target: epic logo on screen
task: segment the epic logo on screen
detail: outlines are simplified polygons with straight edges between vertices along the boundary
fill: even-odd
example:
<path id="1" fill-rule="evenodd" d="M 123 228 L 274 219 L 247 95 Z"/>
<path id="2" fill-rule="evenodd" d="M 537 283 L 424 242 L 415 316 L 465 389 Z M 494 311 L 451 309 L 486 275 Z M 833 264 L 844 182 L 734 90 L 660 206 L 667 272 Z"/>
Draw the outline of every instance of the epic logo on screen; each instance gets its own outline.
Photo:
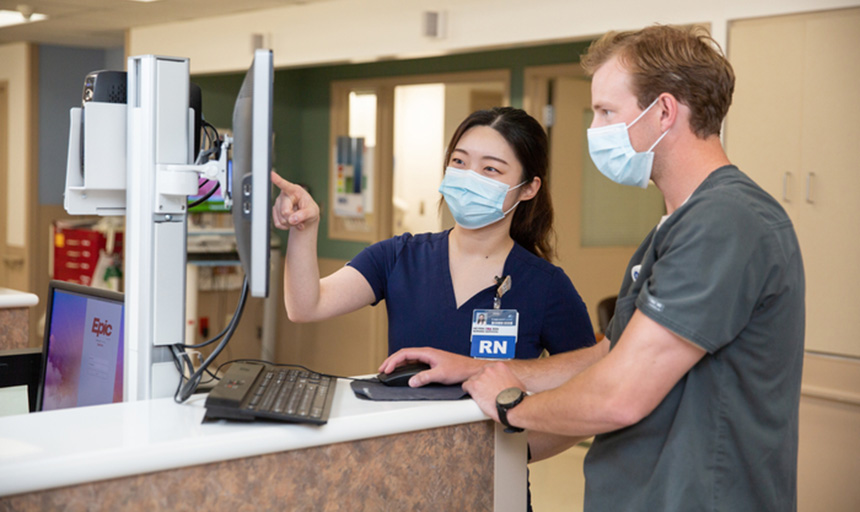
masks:
<path id="1" fill-rule="evenodd" d="M 94 317 L 93 322 L 92 328 L 92 332 L 98 336 L 111 336 L 112 330 L 112 325 L 106 321 L 102 322 L 98 317 Z"/>

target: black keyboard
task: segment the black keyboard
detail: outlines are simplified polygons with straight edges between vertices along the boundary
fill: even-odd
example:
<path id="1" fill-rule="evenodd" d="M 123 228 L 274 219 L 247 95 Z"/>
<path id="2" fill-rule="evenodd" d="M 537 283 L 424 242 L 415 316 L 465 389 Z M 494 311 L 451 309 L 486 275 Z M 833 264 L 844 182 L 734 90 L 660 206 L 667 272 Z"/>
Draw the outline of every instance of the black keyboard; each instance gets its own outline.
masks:
<path id="1" fill-rule="evenodd" d="M 336 382 L 334 378 L 303 370 L 253 363 L 238 362 L 231 365 L 216 386 L 209 394 L 205 402 L 207 419 L 227 419 L 244 420 L 265 419 L 288 422 L 317 424 L 321 425 L 326 423 L 330 413 Z"/>

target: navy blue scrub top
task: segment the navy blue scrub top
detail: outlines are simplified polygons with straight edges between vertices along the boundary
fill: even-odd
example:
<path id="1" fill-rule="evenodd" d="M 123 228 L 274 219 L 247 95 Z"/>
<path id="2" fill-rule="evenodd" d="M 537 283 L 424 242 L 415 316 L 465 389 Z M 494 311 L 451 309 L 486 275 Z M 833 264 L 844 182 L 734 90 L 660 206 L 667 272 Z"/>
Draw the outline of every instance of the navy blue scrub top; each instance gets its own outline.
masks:
<path id="1" fill-rule="evenodd" d="M 389 324 L 389 354 L 403 348 L 427 346 L 469 356 L 472 314 L 475 309 L 492 309 L 496 287 L 493 283 L 457 308 L 449 266 L 448 231 L 439 233 L 427 233 L 414 236 L 408 233 L 369 246 L 348 263 L 365 277 L 375 294 L 375 304 L 384 299 L 386 304 Z M 595 345 L 595 337 L 585 304 L 562 269 L 533 254 L 515 243 L 505 262 L 504 273 L 511 276 L 513 286 L 501 299 L 501 309 L 516 309 L 519 313 L 519 326 L 515 358 L 537 358 L 544 348 L 552 354 Z"/>

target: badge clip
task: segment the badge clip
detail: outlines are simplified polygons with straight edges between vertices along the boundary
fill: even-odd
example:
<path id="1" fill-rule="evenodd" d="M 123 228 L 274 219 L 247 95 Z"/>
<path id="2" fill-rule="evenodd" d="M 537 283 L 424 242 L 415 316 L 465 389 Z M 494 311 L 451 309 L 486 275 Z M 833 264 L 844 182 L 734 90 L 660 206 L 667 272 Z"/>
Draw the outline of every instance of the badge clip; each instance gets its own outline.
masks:
<path id="1" fill-rule="evenodd" d="M 501 297 L 511 289 L 512 281 L 510 275 L 503 277 L 496 276 L 495 279 L 497 284 L 497 288 L 495 296 L 493 300 L 493 309 L 501 309 Z"/>

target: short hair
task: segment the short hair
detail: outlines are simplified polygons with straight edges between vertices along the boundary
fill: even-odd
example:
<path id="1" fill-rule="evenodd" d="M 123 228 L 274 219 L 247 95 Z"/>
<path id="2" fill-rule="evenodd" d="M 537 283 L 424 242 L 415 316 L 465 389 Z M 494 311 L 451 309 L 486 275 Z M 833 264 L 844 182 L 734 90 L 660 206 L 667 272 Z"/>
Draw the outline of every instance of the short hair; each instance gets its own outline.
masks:
<path id="1" fill-rule="evenodd" d="M 735 80 L 733 69 L 716 41 L 702 27 L 679 27 L 664 25 L 654 25 L 638 31 L 610 32 L 593 42 L 580 61 L 589 76 L 616 55 L 632 76 L 632 84 L 640 107 L 644 108 L 654 101 L 661 93 L 669 93 L 691 110 L 690 127 L 697 136 L 703 139 L 720 133 L 721 125 L 731 104 Z"/>

